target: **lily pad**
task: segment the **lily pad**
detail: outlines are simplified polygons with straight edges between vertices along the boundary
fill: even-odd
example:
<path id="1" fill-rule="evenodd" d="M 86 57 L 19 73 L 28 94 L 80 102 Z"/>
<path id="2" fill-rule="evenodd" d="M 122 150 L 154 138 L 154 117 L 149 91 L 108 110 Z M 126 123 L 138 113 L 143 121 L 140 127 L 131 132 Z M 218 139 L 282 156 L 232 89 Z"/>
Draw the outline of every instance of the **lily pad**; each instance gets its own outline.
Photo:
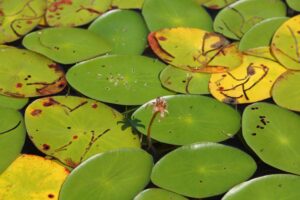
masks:
<path id="1" fill-rule="evenodd" d="M 211 98 L 203 96 L 189 95 L 175 95 L 171 96 L 161 97 L 166 102 L 167 108 L 166 107 L 167 112 L 164 116 L 160 115 L 155 115 L 157 100 L 153 100 L 145 104 L 134 112 L 132 117 L 134 121 L 138 121 L 137 128 L 139 131 L 146 135 L 150 133 L 152 138 L 161 142 L 179 145 L 190 144 L 196 142 L 208 141 L 213 142 L 219 142 L 227 139 L 233 136 L 240 128 L 240 117 L 239 113 L 229 106 Z M 153 122 L 152 121 L 153 115 L 154 117 Z"/>
<path id="2" fill-rule="evenodd" d="M 148 58 L 143 56 L 137 56 L 114 55 L 110 56 L 101 57 L 78 64 L 70 69 L 67 74 L 67 80 L 75 89 L 87 96 L 102 101 L 122 105 L 141 105 L 149 100 L 160 96 L 167 95 L 172 93 L 162 87 L 159 78 L 159 73 L 165 66 L 164 64 L 155 59 Z"/>
<path id="3" fill-rule="evenodd" d="M 121 150 L 112 151 L 93 156 L 85 162 L 72 171 L 70 175 L 66 180 L 61 190 L 59 200 L 65 200 L 83 199 L 88 200 L 103 199 L 116 200 L 131 200 L 148 184 L 153 164 L 152 156 L 142 150 L 136 149 L 119 149 Z"/>
<path id="4" fill-rule="evenodd" d="M 270 46 L 261 46 L 263 47 L 259 47 L 248 49 L 244 51 L 243 52 L 244 55 L 248 55 L 257 57 L 262 58 L 276 62 L 278 62 L 276 58 L 273 55 L 271 51 L 271 50 Z"/>
<path id="5" fill-rule="evenodd" d="M 251 200 L 255 199 L 258 200 L 275 199 L 294 200 L 300 198 L 300 193 L 298 189 L 300 186 L 300 177 L 295 175 L 285 174 L 278 174 L 274 175 L 269 175 L 257 178 L 251 180 L 238 185 L 230 190 L 221 200 Z"/>
<path id="6" fill-rule="evenodd" d="M 271 60 L 247 55 L 245 54 L 243 64 L 239 67 L 229 72 L 214 74 L 213 73 L 211 77 L 209 86 L 211 94 L 217 99 L 226 103 L 235 104 L 241 104 L 254 102 L 266 99 L 271 97 L 271 89 L 274 83 L 278 77 L 286 71 L 286 69 L 276 62 Z"/>
<path id="7" fill-rule="evenodd" d="M 296 11 L 300 11 L 300 1 L 298 0 L 286 0 L 287 3 L 289 7 Z"/>
<path id="8" fill-rule="evenodd" d="M 198 198 L 203 198 L 218 195 L 223 193 L 237 184 L 246 180 L 252 176 L 256 169 L 256 163 L 249 155 L 238 149 L 232 147 L 214 143 L 198 143 L 195 144 L 184 146 L 173 151 L 165 156 L 157 162 L 152 171 L 151 179 L 154 184 L 160 187 L 189 197 Z"/>
<path id="9" fill-rule="evenodd" d="M 135 200 L 170 200 L 188 200 L 188 199 L 182 196 L 172 192 L 165 190 L 156 188 L 152 188 L 143 191 L 137 195 L 134 199 Z"/>
<path id="10" fill-rule="evenodd" d="M 23 44 L 26 48 L 36 52 L 44 55 L 60 63 L 65 64 L 70 64 L 85 60 L 99 56 L 107 53 L 111 51 L 111 45 L 107 41 L 103 39 L 95 33 L 87 30 L 76 28 L 48 28 L 39 31 L 33 32 L 27 35 L 23 40 Z"/>
<path id="11" fill-rule="evenodd" d="M 1 145 L 0 154 L 0 174 L 18 157 L 21 151 L 25 141 L 25 136 L 26 132 L 24 124 L 22 115 L 17 111 L 11 109 L 5 108 L 0 107 L 0 116 L 1 120 L 0 127 L 0 147 Z M 0 196 L 1 198 L 1 194 L 0 192 Z"/>
<path id="12" fill-rule="evenodd" d="M 145 0 L 110 0 L 112 1 L 111 6 L 111 7 L 115 8 L 124 9 L 141 9 L 143 5 L 144 1 Z"/>
<path id="13" fill-rule="evenodd" d="M 0 64 L 0 94 L 8 96 L 21 98 L 28 97 L 32 97 L 43 96 L 57 93 L 63 90 L 67 83 L 66 82 L 63 70 L 55 63 L 47 58 L 41 55 L 27 50 L 10 47 L 3 47 L 3 45 L 0 49 L 0 60 L 2 61 Z"/>
<path id="14" fill-rule="evenodd" d="M 272 94 L 273 98 L 276 103 L 277 104 L 285 108 L 296 111 L 300 111 L 300 72 L 296 71 L 288 71 L 276 80 L 275 85 L 274 85 L 272 90 Z"/>
<path id="15" fill-rule="evenodd" d="M 129 128 L 122 131 L 121 124 L 123 117 L 120 113 L 102 103 L 92 100 L 84 98 L 69 96 L 56 96 L 39 99 L 30 104 L 26 109 L 25 116 L 26 127 L 30 138 L 38 149 L 46 154 L 57 158 L 63 163 L 71 167 L 75 167 L 83 161 L 95 154 L 106 151 L 126 147 L 132 147 L 139 148 L 138 136 L 134 135 Z"/>
<path id="16" fill-rule="evenodd" d="M 23 108 L 28 102 L 29 99 L 27 98 L 20 98 L 12 97 L 1 95 L 0 96 L 0 106 L 3 107 L 10 108 L 18 110 Z"/>
<path id="17" fill-rule="evenodd" d="M 237 1 L 238 0 L 204 0 L 207 1 L 202 4 L 202 5 L 210 9 L 214 9 L 216 10 L 221 9 Z M 195 0 L 198 1 L 200 0 Z"/>
<path id="18" fill-rule="evenodd" d="M 300 15 L 298 15 L 288 20 L 284 23 L 282 25 L 276 32 L 273 38 L 271 47 L 274 55 L 278 60 L 281 64 L 283 64 L 286 68 L 294 70 L 300 70 L 300 62 L 299 47 L 300 47 L 298 42 L 300 38 L 299 31 Z"/>
<path id="19" fill-rule="evenodd" d="M 34 200 L 49 199 L 53 199 L 57 200 L 60 189 L 62 184 L 69 172 L 68 170 L 56 163 L 39 156 L 29 155 L 22 155 L 15 160 L 4 173 L 0 175 L 0 199 L 11 200 L 27 199 Z"/>
<path id="20" fill-rule="evenodd" d="M 189 94 L 209 94 L 208 84 L 210 79 L 211 75 L 206 73 L 202 73 L 192 72 L 176 68 L 172 66 L 167 66 L 160 74 L 160 78 L 162 85 L 166 88 L 175 92 Z"/>
<path id="21" fill-rule="evenodd" d="M 111 54 L 142 54 L 147 44 L 148 29 L 142 17 L 138 12 L 127 10 L 114 10 L 109 12 L 108 12 L 101 16 L 90 25 L 88 29 L 93 32 L 97 34 L 108 41 L 112 44 L 112 49 Z"/>
<path id="22" fill-rule="evenodd" d="M 164 28 L 185 27 L 195 28 L 199 28 L 208 31 L 212 31 L 212 20 L 210 16 L 205 9 L 199 6 L 196 2 L 189 0 L 145 0 L 142 11 L 144 17 L 150 31 L 157 31 Z"/>
<path id="23" fill-rule="evenodd" d="M 266 19 L 253 26 L 249 31 L 245 33 L 241 40 L 239 44 L 239 49 L 242 51 L 248 50 L 248 49 L 260 47 L 269 46 L 272 40 L 273 36 L 277 30 L 283 23 L 289 19 L 290 18 L 284 17 L 274 17 L 276 18 L 272 18 Z"/>
<path id="24" fill-rule="evenodd" d="M 149 43 L 153 51 L 164 61 L 174 66 L 194 72 L 206 72 L 210 73 L 227 71 L 239 66 L 242 62 L 242 54 L 239 52 L 236 44 L 228 45 L 229 43 L 224 37 L 218 34 L 205 31 L 200 29 L 190 28 L 173 28 L 171 29 L 164 29 L 156 32 L 152 32 L 148 37 Z"/>
<path id="25" fill-rule="evenodd" d="M 214 24 L 214 31 L 221 33 L 227 37 L 232 38 L 230 39 L 240 40 L 247 31 L 256 24 L 268 18 L 277 17 L 284 17 L 286 14 L 286 7 L 284 3 L 280 0 L 241 0 L 243 1 L 238 1 L 223 9 L 219 12 L 215 19 Z"/>
<path id="26" fill-rule="evenodd" d="M 92 1 L 80 0 L 47 0 L 48 4 L 46 13 L 45 17 L 47 25 L 56 27 L 58 26 L 69 27 L 80 26 L 86 24 L 90 22 L 109 9 L 111 4 L 111 0 Z"/>
<path id="27" fill-rule="evenodd" d="M 15 0 L 2 0 L 0 4 L 1 8 L 0 15 L 0 44 L 14 41 L 18 39 L 36 27 L 40 21 L 43 17 L 45 11 L 46 5 L 46 0 L 21 0 L 23 1 Z"/>
<path id="28" fill-rule="evenodd" d="M 266 163 L 274 167 L 291 173 L 300 174 L 300 157 L 298 153 L 300 150 L 299 140 L 300 118 L 298 114 L 279 107 L 273 104 L 263 103 L 256 103 L 247 107 L 243 115 L 242 125 L 243 131 L 243 136 L 246 142 L 255 153 Z"/>

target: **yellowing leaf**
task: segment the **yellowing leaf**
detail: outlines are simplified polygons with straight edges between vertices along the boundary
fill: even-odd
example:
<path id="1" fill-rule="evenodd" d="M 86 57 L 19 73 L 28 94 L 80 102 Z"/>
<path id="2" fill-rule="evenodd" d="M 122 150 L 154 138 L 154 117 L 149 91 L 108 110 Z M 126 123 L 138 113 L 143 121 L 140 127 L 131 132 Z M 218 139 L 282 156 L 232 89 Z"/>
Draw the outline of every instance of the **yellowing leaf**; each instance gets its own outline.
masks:
<path id="1" fill-rule="evenodd" d="M 174 28 L 170 29 L 164 29 L 156 32 L 152 32 L 148 37 L 150 45 L 153 50 L 161 59 L 170 64 L 177 67 L 194 72 L 204 72 L 211 73 L 227 71 L 240 65 L 242 61 L 242 54 L 238 50 L 236 44 L 228 45 L 229 43 L 224 37 L 215 33 L 211 33 L 200 29 L 190 28 Z"/>
<path id="2" fill-rule="evenodd" d="M 276 80 L 280 75 L 287 70 L 279 64 L 273 61 L 267 59 L 251 56 L 245 55 L 244 58 L 243 64 L 237 68 L 231 71 L 225 73 L 213 74 L 210 80 L 209 88 L 212 95 L 219 100 L 226 103 L 239 104 L 255 102 L 269 98 L 271 96 L 270 92 L 273 85 Z"/>
<path id="3" fill-rule="evenodd" d="M 62 184 L 66 177 L 70 173 L 66 169 L 55 162 L 38 156 L 30 155 L 22 155 L 14 161 L 4 173 L 0 177 L 0 200 L 42 200 L 46 199 L 57 200 L 60 189 Z"/>

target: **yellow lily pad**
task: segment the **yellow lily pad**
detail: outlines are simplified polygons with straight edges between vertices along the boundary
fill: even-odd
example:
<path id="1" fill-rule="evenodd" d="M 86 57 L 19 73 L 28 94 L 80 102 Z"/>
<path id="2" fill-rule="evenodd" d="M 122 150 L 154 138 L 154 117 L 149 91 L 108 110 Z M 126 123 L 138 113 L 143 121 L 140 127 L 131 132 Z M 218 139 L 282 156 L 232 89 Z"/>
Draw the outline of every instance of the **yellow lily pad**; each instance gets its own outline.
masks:
<path id="1" fill-rule="evenodd" d="M 300 15 L 298 15 L 288 20 L 284 23 L 282 25 L 276 32 L 273 38 L 271 48 L 274 55 L 278 60 L 281 64 L 283 64 L 286 68 L 294 70 L 300 70 L 300 50 L 299 52 L 300 45 L 299 40 L 300 42 Z"/>
<path id="2" fill-rule="evenodd" d="M 66 177 L 70 173 L 65 168 L 53 161 L 44 158 L 39 156 L 30 155 L 22 155 L 15 160 L 0 177 L 0 199 L 3 200 L 48 200 L 46 199 L 57 200 L 58 198 L 59 192 L 62 185 Z"/>
<path id="3" fill-rule="evenodd" d="M 239 66 L 242 62 L 242 54 L 239 52 L 236 44 L 231 44 L 221 35 L 194 28 L 184 28 L 179 28 L 164 29 L 156 32 L 152 32 L 148 37 L 149 43 L 152 49 L 161 59 L 170 64 L 177 67 L 194 72 L 208 72 L 206 73 L 224 72 Z"/>
<path id="4" fill-rule="evenodd" d="M 266 99 L 271 97 L 271 89 L 274 83 L 278 77 L 286 71 L 286 69 L 278 63 L 271 60 L 253 56 L 245 55 L 244 58 L 243 64 L 237 68 L 229 72 L 224 73 L 214 74 L 211 77 L 209 86 L 211 94 L 217 99 L 226 103 L 237 104 L 241 104 L 255 102 Z"/>

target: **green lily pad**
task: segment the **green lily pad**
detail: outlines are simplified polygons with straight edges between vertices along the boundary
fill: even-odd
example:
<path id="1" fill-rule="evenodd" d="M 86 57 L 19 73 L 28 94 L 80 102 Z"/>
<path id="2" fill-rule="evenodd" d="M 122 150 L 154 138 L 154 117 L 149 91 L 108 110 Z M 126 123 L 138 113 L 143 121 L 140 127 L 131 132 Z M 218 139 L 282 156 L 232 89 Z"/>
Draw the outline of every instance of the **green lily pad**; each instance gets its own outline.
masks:
<path id="1" fill-rule="evenodd" d="M 52 26 L 59 27 L 57 26 L 69 27 L 80 26 L 89 23 L 103 13 L 110 9 L 111 4 L 111 0 L 92 1 L 80 0 L 47 0 L 48 2 L 47 10 L 45 17 L 47 26 Z"/>
<path id="2" fill-rule="evenodd" d="M 248 50 L 248 49 L 260 47 L 269 46 L 274 35 L 276 31 L 283 23 L 289 19 L 290 18 L 284 17 L 274 17 L 276 18 L 272 18 L 266 19 L 253 26 L 249 31 L 244 34 L 239 44 L 239 49 L 242 51 Z"/>
<path id="3" fill-rule="evenodd" d="M 27 98 L 18 98 L 12 97 L 1 95 L 0 96 L 0 106 L 3 107 L 10 108 L 18 110 L 23 108 L 28 102 L 29 99 Z"/>
<path id="4" fill-rule="evenodd" d="M 300 72 L 298 71 L 288 71 L 280 77 L 278 78 L 273 87 L 272 92 L 272 96 L 275 102 L 279 105 L 285 108 L 296 111 L 300 111 Z"/>
<path id="5" fill-rule="evenodd" d="M 175 92 L 189 94 L 209 94 L 208 84 L 210 79 L 211 75 L 206 73 L 200 73 L 188 71 L 173 67 L 174 66 L 167 66 L 160 74 L 160 78 L 162 85 L 166 88 Z"/>
<path id="6" fill-rule="evenodd" d="M 110 0 L 112 1 L 111 3 L 111 7 L 115 8 L 124 9 L 141 9 L 143 5 L 144 1 L 145 0 Z"/>
<path id="7" fill-rule="evenodd" d="M 240 40 L 245 33 L 252 27 L 256 24 L 268 18 L 277 17 L 282 17 L 286 15 L 286 7 L 284 3 L 280 0 L 245 0 L 241 1 L 238 1 L 225 8 L 219 12 L 215 19 L 214 24 L 214 31 L 221 33 L 227 37 L 232 38 L 230 39 Z"/>
<path id="8" fill-rule="evenodd" d="M 152 188 L 143 191 L 137 195 L 134 199 L 135 200 L 188 200 L 188 199 L 182 196 L 172 192 L 165 190 L 156 188 Z"/>
<path id="9" fill-rule="evenodd" d="M 202 4 L 204 6 L 210 9 L 212 9 L 216 10 L 221 9 L 237 1 L 238 0 L 195 0 L 199 2 L 204 1 Z"/>
<path id="10" fill-rule="evenodd" d="M 144 17 L 149 29 L 152 31 L 157 31 L 164 28 L 186 27 L 195 28 L 199 28 L 208 31 L 212 31 L 212 20 L 210 16 L 205 9 L 199 6 L 196 2 L 189 0 L 145 0 L 142 11 Z"/>
<path id="11" fill-rule="evenodd" d="M 297 114 L 272 104 L 264 103 L 256 103 L 247 107 L 244 112 L 242 122 L 243 136 L 246 142 L 255 153 L 266 163 L 276 168 L 289 172 L 300 174 L 300 157 L 298 153 L 300 150 L 299 140 L 300 120 L 300 116 Z"/>
<path id="12" fill-rule="evenodd" d="M 153 164 L 152 156 L 142 150 L 136 149 L 119 149 L 121 150 L 112 151 L 96 155 L 89 159 L 73 170 L 63 185 L 61 190 L 59 200 L 65 200 L 84 199 L 87 200 L 103 199 L 116 200 L 131 200 L 148 184 Z"/>
<path id="13" fill-rule="evenodd" d="M 5 108 L 0 107 L 0 116 L 1 120 L 0 127 L 0 147 L 1 145 L 0 154 L 0 174 L 18 157 L 21 151 L 25 141 L 25 136 L 26 132 L 22 116 L 19 112 L 11 109 Z M 0 196 L 1 198 L 1 193 Z"/>
<path id="14" fill-rule="evenodd" d="M 300 70 L 300 61 L 299 48 L 300 46 L 298 41 L 300 40 L 299 28 L 300 28 L 299 24 L 300 22 L 300 15 L 296 15 L 298 16 L 293 17 L 285 22 L 281 26 L 276 32 L 274 35 L 271 46 L 272 52 L 273 54 L 281 64 L 285 66 L 286 68 L 294 70 Z"/>
<path id="15" fill-rule="evenodd" d="M 155 116 L 154 115 L 158 106 L 158 100 L 154 100 L 147 103 L 135 111 L 132 117 L 134 121 L 139 121 L 136 128 L 145 135 L 150 134 L 152 138 L 161 142 L 179 145 L 190 144 L 196 142 L 208 141 L 211 142 L 219 142 L 227 139 L 233 136 L 240 129 L 240 117 L 239 113 L 229 106 L 214 99 L 208 97 L 195 95 L 175 95 L 163 97 L 160 99 L 166 102 L 166 112 Z M 151 120 L 154 116 L 154 121 L 150 124 Z"/>
<path id="16" fill-rule="evenodd" d="M 142 17 L 138 12 L 127 10 L 114 10 L 109 12 L 108 12 L 101 16 L 90 25 L 88 29 L 93 32 L 97 34 L 108 41 L 112 44 L 112 49 L 111 54 L 142 54 L 147 44 L 147 40 L 148 30 L 146 25 Z"/>
<path id="17" fill-rule="evenodd" d="M 38 25 L 44 14 L 46 6 L 46 0 L 21 0 L 23 1 L 15 0 L 2 0 L 0 4 L 1 9 L 0 14 L 0 44 L 14 41 L 18 39 L 33 29 Z"/>
<path id="18" fill-rule="evenodd" d="M 111 51 L 111 47 L 109 43 L 96 34 L 90 31 L 82 29 L 76 28 L 48 28 L 28 34 L 23 40 L 23 45 L 27 48 L 31 50 L 44 55 L 60 63 L 66 64 L 70 64 L 89 59 L 98 56 L 105 54 Z"/>
<path id="19" fill-rule="evenodd" d="M 52 97 L 42 98 L 35 101 L 28 106 L 25 113 L 25 117 L 26 127 L 30 138 L 38 149 L 46 154 L 59 159 L 63 163 L 71 167 L 75 167 L 83 161 L 95 154 L 106 151 L 126 147 L 130 147 L 139 148 L 138 136 L 134 135 L 130 129 L 123 130 L 120 123 L 124 117 L 118 112 L 102 103 L 89 99 L 71 96 L 56 96 Z"/>
<path id="20" fill-rule="evenodd" d="M 300 199 L 300 194 L 299 190 L 300 184 L 300 177 L 295 175 L 285 174 L 278 174 L 274 175 L 269 175 L 257 178 L 251 180 L 238 185 L 230 190 L 221 200 L 242 200 L 240 199 L 247 200 L 265 200 L 278 199 L 291 200 Z"/>
<path id="21" fill-rule="evenodd" d="M 65 76 L 63 71 L 57 64 L 45 57 L 41 55 L 27 50 L 10 47 L 5 47 L 1 46 L 0 51 L 0 60 L 2 61 L 0 64 L 0 94 L 8 96 L 21 98 L 28 97 L 32 97 L 43 96 L 57 93 L 63 90 L 67 83 L 66 84 Z"/>
<path id="22" fill-rule="evenodd" d="M 298 0 L 286 0 L 287 3 L 289 7 L 296 11 L 300 11 L 300 1 Z"/>
<path id="23" fill-rule="evenodd" d="M 101 57 L 78 64 L 70 69 L 67 74 L 67 81 L 77 90 L 87 96 L 101 101 L 123 105 L 140 105 L 151 99 L 155 98 L 159 96 L 173 94 L 162 87 L 159 78 L 159 73 L 165 66 L 164 64 L 155 59 L 148 58 L 143 56 L 137 56 L 113 55 L 109 56 Z"/>
<path id="24" fill-rule="evenodd" d="M 17 158 L 8 168 L 5 172 L 0 175 L 0 200 L 18 200 L 22 199 L 27 200 L 58 199 L 58 195 L 61 187 L 66 177 L 70 173 L 64 167 L 52 161 L 39 156 L 32 155 L 28 155 L 24 154 Z M 35 184 L 28 184 L 33 183 Z"/>
<path id="25" fill-rule="evenodd" d="M 195 144 L 184 146 L 173 151 L 165 156 L 157 162 L 152 171 L 151 179 L 154 184 L 160 187 L 189 197 L 198 198 L 203 198 L 218 195 L 223 193 L 237 184 L 247 180 L 256 171 L 256 163 L 249 155 L 238 149 L 232 147 L 214 143 L 199 143 Z"/>

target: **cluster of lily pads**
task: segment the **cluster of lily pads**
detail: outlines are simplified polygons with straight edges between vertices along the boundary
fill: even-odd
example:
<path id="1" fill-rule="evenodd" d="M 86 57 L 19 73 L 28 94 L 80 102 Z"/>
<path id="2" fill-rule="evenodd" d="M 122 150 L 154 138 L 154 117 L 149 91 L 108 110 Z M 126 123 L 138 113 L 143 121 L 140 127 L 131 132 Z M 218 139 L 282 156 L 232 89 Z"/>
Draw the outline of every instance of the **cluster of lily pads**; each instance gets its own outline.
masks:
<path id="1" fill-rule="evenodd" d="M 0 200 L 38 200 L 49 199 L 72 200 L 161 200 L 214 199 L 231 200 L 300 199 L 300 136 L 300 15 L 296 15 L 300 8 L 300 0 L 74 0 L 0 0 Z M 33 147 L 37 150 L 29 152 Z"/>

